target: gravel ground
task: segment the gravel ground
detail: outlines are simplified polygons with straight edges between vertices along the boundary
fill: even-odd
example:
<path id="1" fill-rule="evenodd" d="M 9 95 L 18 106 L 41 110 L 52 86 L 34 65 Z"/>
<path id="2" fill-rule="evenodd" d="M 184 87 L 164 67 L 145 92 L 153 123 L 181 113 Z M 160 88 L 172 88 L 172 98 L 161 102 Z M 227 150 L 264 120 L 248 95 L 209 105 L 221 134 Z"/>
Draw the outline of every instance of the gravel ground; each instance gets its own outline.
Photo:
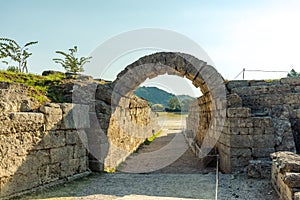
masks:
<path id="1" fill-rule="evenodd" d="M 103 200 L 116 199 L 170 199 L 215 199 L 215 174 L 210 173 L 206 174 L 131 174 L 115 173 L 113 174 L 93 174 L 80 180 L 75 181 L 58 187 L 52 188 L 43 192 L 24 197 L 22 199 L 80 199 L 99 199 Z M 230 175 L 220 174 L 219 184 L 218 199 L 236 199 L 251 200 L 260 199 L 274 200 L 278 199 L 271 187 L 268 180 L 256 180 L 248 179 L 242 175 Z"/>
<path id="2" fill-rule="evenodd" d="M 101 174 L 93 173 L 89 176 L 62 186 L 54 187 L 42 192 L 25 196 L 21 199 L 57 199 L 61 200 L 74 199 L 93 199 L 108 200 L 112 199 L 125 200 L 178 200 L 207 199 L 215 199 L 216 195 L 216 168 L 212 167 L 203 169 L 201 163 L 187 146 L 187 144 L 183 136 L 180 132 L 180 124 L 174 128 L 174 118 L 170 123 L 166 120 L 163 122 L 171 127 L 164 126 L 163 134 L 149 145 L 145 145 L 139 149 L 138 153 L 133 155 L 120 166 L 117 173 L 106 174 L 106 173 Z M 247 178 L 244 174 L 235 174 L 237 175 L 219 173 L 218 188 L 218 199 L 225 200 L 237 199 L 242 200 L 277 200 L 278 198 L 275 192 L 272 188 L 269 179 L 260 180 Z"/>
<path id="3" fill-rule="evenodd" d="M 22 198 L 23 199 L 57 199 L 61 200 L 70 199 L 99 199 L 108 200 L 112 199 L 125 200 L 135 199 L 140 200 L 158 200 L 162 199 L 166 200 L 193 199 L 215 199 L 216 191 L 216 177 L 215 168 L 199 169 L 199 162 L 192 152 L 188 149 L 180 158 L 170 165 L 161 169 L 148 173 L 139 174 L 137 173 L 128 173 L 120 172 L 108 174 L 105 173 L 101 174 L 94 173 L 89 176 L 73 182 Z M 274 200 L 278 199 L 268 179 L 261 180 L 253 179 L 249 179 L 243 174 L 235 174 L 237 175 L 219 173 L 218 198 L 224 200 L 230 199 L 259 200 L 265 199 L 270 200 Z M 165 145 L 168 140 L 174 139 L 174 134 L 158 138 L 152 143 L 141 148 L 138 154 L 127 160 L 120 168 L 120 170 L 129 166 L 136 162 L 136 169 L 141 169 L 139 159 L 141 155 L 151 152 L 155 149 L 159 148 L 161 144 Z M 185 139 L 182 136 L 177 138 Z M 160 161 L 159 157 L 156 162 Z"/>

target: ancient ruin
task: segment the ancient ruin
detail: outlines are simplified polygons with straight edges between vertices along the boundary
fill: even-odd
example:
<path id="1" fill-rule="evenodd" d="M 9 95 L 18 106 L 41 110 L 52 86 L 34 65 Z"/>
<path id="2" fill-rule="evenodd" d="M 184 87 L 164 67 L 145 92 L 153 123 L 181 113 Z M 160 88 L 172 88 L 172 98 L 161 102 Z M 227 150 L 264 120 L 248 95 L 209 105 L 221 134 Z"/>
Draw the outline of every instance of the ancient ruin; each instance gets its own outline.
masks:
<path id="1" fill-rule="evenodd" d="M 164 74 L 175 75 L 189 79 L 197 87 L 202 91 L 203 95 L 193 102 L 190 107 L 185 135 L 194 153 L 207 164 L 212 156 L 219 155 L 221 171 L 225 173 L 242 172 L 249 170 L 250 177 L 263 178 L 269 177 L 265 173 L 271 173 L 271 161 L 270 154 L 279 151 L 286 151 L 299 154 L 300 148 L 299 130 L 300 112 L 300 78 L 283 78 L 279 80 L 246 81 L 225 81 L 215 68 L 188 54 L 169 52 L 162 52 L 143 57 L 125 68 L 112 83 L 102 85 L 83 79 L 79 79 L 69 84 L 62 85 L 67 102 L 63 103 L 48 103 L 40 106 L 32 97 L 28 97 L 25 86 L 12 83 L 0 83 L 0 155 L 1 159 L 0 168 L 0 198 L 8 198 L 42 186 L 61 183 L 87 174 L 91 171 L 112 170 L 137 149 L 144 140 L 159 130 L 156 117 L 150 110 L 147 102 L 133 95 L 133 91 L 148 78 L 152 78 Z M 293 189 L 280 189 L 298 187 L 299 182 L 289 181 L 293 175 L 287 173 L 299 173 L 299 169 L 292 163 L 293 169 L 286 170 L 277 165 L 278 160 L 285 156 L 290 157 L 297 154 L 272 154 L 273 163 L 272 182 L 284 199 L 294 198 Z"/>

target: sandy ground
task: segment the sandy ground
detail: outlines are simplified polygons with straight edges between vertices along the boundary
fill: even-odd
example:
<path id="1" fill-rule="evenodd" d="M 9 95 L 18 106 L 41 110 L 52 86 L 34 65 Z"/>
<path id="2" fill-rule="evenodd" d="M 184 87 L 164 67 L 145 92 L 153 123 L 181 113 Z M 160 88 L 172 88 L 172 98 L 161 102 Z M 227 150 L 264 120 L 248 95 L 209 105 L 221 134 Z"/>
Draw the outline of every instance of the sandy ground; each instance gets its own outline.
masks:
<path id="1" fill-rule="evenodd" d="M 70 199 L 99 199 L 108 200 L 112 199 L 125 200 L 137 199 L 138 200 L 169 200 L 216 199 L 216 194 L 218 195 L 218 199 L 227 200 L 231 199 L 260 200 L 264 199 L 269 200 L 276 200 L 278 198 L 271 186 L 269 178 L 261 180 L 248 178 L 243 174 L 225 174 L 219 173 L 218 188 L 216 193 L 216 167 L 202 169 L 201 162 L 197 159 L 189 148 L 181 132 L 182 124 L 178 117 L 172 117 L 162 116 L 159 122 L 163 123 L 163 133 L 149 145 L 145 145 L 139 149 L 139 151 L 128 158 L 118 169 L 118 173 L 104 174 L 100 174 L 94 173 L 89 176 L 62 186 L 54 187 L 42 192 L 22 197 L 22 199 L 57 199 L 61 200 Z"/>

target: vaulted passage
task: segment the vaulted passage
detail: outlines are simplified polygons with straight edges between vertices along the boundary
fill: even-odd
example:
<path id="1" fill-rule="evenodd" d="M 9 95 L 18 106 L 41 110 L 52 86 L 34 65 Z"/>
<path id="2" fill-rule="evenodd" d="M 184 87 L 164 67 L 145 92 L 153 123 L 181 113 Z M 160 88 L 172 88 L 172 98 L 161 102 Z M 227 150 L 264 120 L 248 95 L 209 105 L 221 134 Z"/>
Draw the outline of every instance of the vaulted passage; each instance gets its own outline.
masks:
<path id="1" fill-rule="evenodd" d="M 116 80 L 112 83 L 113 89 L 111 99 L 113 119 L 119 124 L 123 123 L 123 117 L 114 117 L 116 112 L 119 113 L 122 108 L 120 108 L 120 104 L 126 107 L 124 104 L 124 99 L 130 99 L 137 88 L 147 79 L 151 79 L 163 74 L 174 75 L 189 79 L 195 87 L 200 89 L 203 94 L 200 105 L 197 100 L 191 107 L 187 124 L 189 130 L 186 135 L 190 144 L 199 158 L 203 158 L 207 156 L 216 145 L 221 132 L 226 114 L 226 89 L 223 77 L 217 72 L 215 68 L 207 64 L 207 63 L 187 54 L 172 52 L 160 52 L 140 58 L 140 59 L 126 67 L 123 71 L 118 74 Z"/>

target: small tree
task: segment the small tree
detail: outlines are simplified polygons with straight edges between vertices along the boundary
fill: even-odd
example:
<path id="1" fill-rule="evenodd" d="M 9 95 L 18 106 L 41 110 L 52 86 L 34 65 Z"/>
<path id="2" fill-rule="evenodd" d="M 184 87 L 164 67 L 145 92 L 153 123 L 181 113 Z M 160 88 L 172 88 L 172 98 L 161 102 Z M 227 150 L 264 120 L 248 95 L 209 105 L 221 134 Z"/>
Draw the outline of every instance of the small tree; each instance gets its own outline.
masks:
<path id="1" fill-rule="evenodd" d="M 34 44 L 38 43 L 38 41 L 30 42 L 27 43 L 22 47 L 14 40 L 6 38 L 0 38 L 0 59 L 10 58 L 13 61 L 18 63 L 18 66 L 9 66 L 9 69 L 15 68 L 17 71 L 22 72 L 28 72 L 27 63 L 27 59 L 33 54 L 28 52 L 28 47 Z M 7 65 L 9 64 L 9 62 L 5 60 L 1 62 Z"/>
<path id="2" fill-rule="evenodd" d="M 57 51 L 55 52 L 65 57 L 64 58 L 64 59 L 59 58 L 55 58 L 52 60 L 56 62 L 55 63 L 61 64 L 64 69 L 68 72 L 79 73 L 77 72 L 82 72 L 84 71 L 83 66 L 90 61 L 89 60 L 93 57 L 81 57 L 80 59 L 74 56 L 77 51 L 77 46 L 73 46 L 75 47 L 69 49 L 69 52 L 71 53 L 66 53 L 61 51 Z"/>
<path id="3" fill-rule="evenodd" d="M 300 77 L 300 73 L 296 72 L 293 68 L 287 75 L 289 77 Z"/>
<path id="4" fill-rule="evenodd" d="M 174 110 L 180 110 L 181 108 L 180 102 L 177 97 L 173 97 L 169 99 L 171 100 L 168 101 L 168 105 L 169 109 Z"/>

